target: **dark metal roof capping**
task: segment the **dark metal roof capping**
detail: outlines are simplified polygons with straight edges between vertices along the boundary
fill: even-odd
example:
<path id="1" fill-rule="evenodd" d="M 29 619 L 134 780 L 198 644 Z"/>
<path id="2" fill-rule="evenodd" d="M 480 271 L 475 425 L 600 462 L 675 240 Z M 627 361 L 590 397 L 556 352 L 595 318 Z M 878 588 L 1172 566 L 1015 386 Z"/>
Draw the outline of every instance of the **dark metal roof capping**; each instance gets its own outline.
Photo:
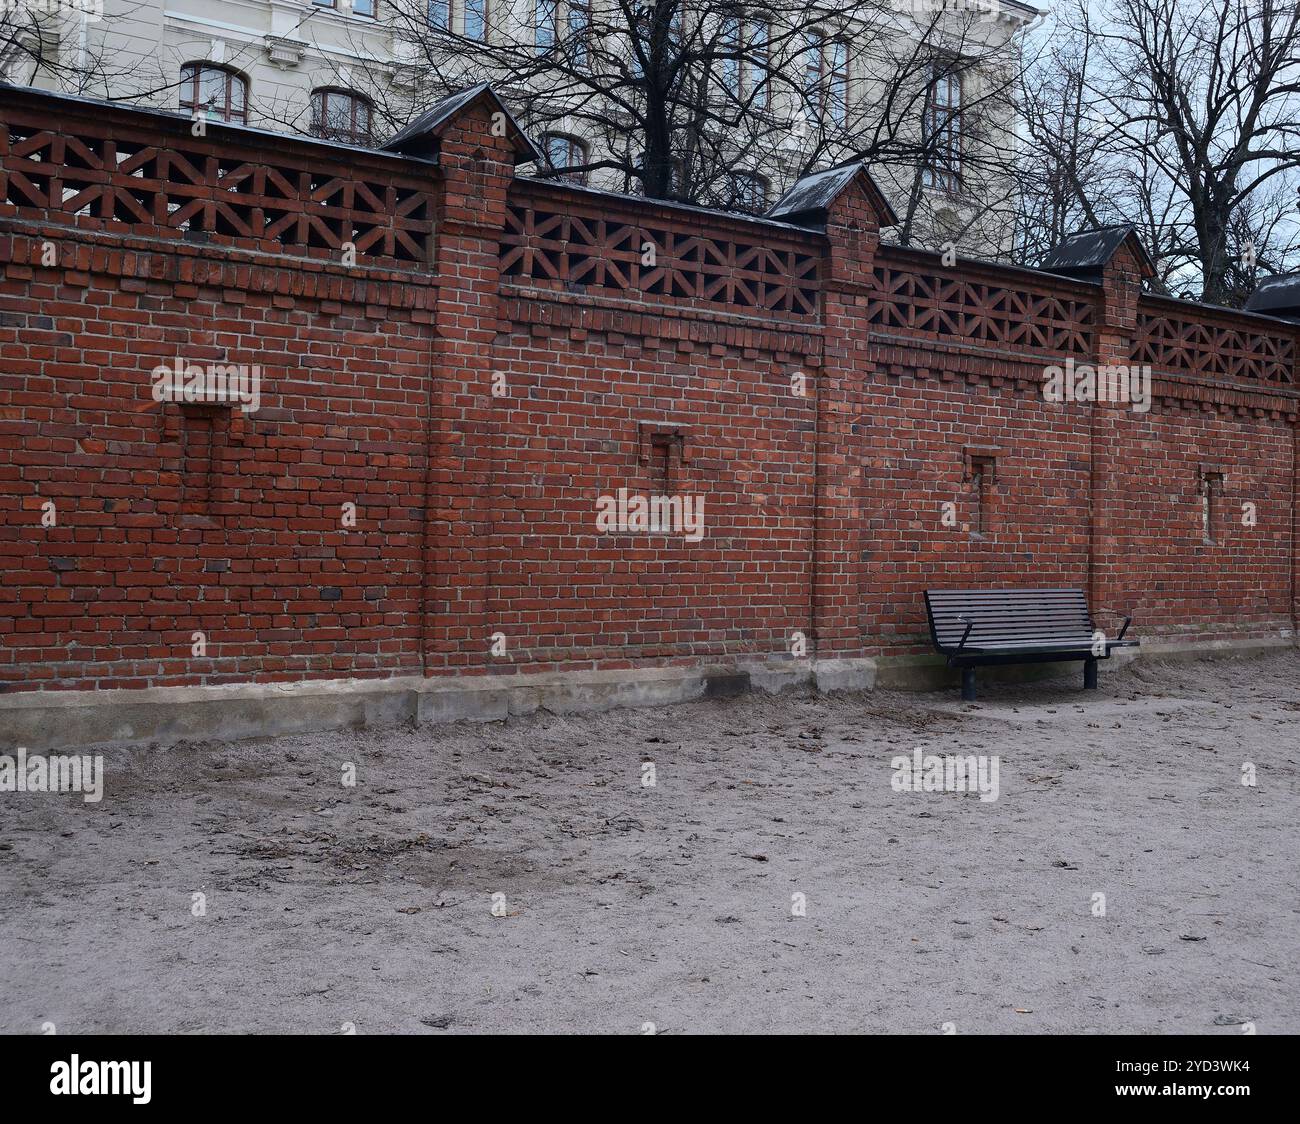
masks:
<path id="1" fill-rule="evenodd" d="M 573 194 L 599 197 L 629 203 L 643 205 L 647 204 L 709 218 L 724 220 L 734 223 L 758 224 L 791 233 L 807 236 L 811 233 L 806 226 L 774 219 L 769 216 L 756 216 L 751 214 L 706 207 L 673 199 L 650 197 L 617 192 L 574 183 L 558 178 L 545 178 L 533 176 L 519 176 L 516 181 L 540 185 Z"/>
<path id="2" fill-rule="evenodd" d="M 434 149 L 443 129 L 453 118 L 479 100 L 486 98 L 492 103 L 493 111 L 502 113 L 510 129 L 510 138 L 515 146 L 516 164 L 544 160 L 543 154 L 531 140 L 488 83 L 482 83 L 447 97 L 422 114 L 400 131 L 383 146 L 385 150 L 406 154 L 425 154 Z"/>
<path id="3" fill-rule="evenodd" d="M 862 177 L 865 185 L 879 215 L 882 227 L 894 226 L 898 221 L 894 211 L 862 162 L 854 162 L 801 177 L 767 213 L 767 217 L 801 225 L 824 222 L 828 211 L 838 196 L 858 177 Z"/>
<path id="4" fill-rule="evenodd" d="M 1005 261 L 968 254 L 958 255 L 957 261 L 959 265 L 971 265 L 1009 273 L 1024 274 L 1027 282 L 1035 278 L 1047 277 L 1081 287 L 1096 287 L 1100 285 L 1100 279 L 1064 274 L 1055 274 L 1038 268 Z M 914 245 L 906 245 L 894 243 L 884 243 L 882 249 L 923 257 L 937 264 L 942 257 L 942 252 Z"/>
<path id="5" fill-rule="evenodd" d="M 1048 252 L 1039 264 L 1041 270 L 1069 275 L 1088 276 L 1100 279 L 1101 272 L 1125 242 L 1131 240 L 1131 245 L 1138 255 L 1145 276 L 1153 276 L 1156 272 L 1155 263 L 1137 235 L 1133 225 L 1124 224 L 1077 232 L 1066 237 L 1059 245 Z"/>
<path id="6" fill-rule="evenodd" d="M 1290 273 L 1271 276 L 1260 281 L 1255 290 L 1246 301 L 1245 310 L 1300 322 L 1300 273 Z"/>

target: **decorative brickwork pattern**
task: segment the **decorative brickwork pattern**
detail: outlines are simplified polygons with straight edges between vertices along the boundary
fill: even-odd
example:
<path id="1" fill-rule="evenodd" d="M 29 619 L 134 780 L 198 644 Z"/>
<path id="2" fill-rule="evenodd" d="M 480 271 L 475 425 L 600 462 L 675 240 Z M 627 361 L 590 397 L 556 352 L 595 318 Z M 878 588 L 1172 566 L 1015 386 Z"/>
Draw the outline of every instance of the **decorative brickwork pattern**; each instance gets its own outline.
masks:
<path id="1" fill-rule="evenodd" d="M 626 200 L 530 187 L 513 194 L 502 239 L 501 270 L 503 278 L 525 280 L 536 287 L 672 301 L 698 301 L 748 312 L 809 316 L 816 315 L 820 256 L 816 246 L 771 224 L 752 223 L 746 232 L 729 235 L 700 229 L 711 220 L 705 213 L 656 208 L 650 222 L 648 210 Z"/>
<path id="2" fill-rule="evenodd" d="M 1278 330 L 1257 318 L 1240 316 L 1220 319 L 1207 312 L 1193 318 L 1185 304 L 1144 300 L 1139 310 L 1133 361 L 1164 371 L 1173 371 L 1206 378 L 1281 386 L 1294 386 L 1296 359 L 1295 333 Z"/>
<path id="3" fill-rule="evenodd" d="M 184 121 L 160 131 L 156 120 L 133 128 L 118 116 L 69 119 L 52 128 L 48 116 L 10 106 L 0 110 L 0 214 L 93 228 L 225 242 L 268 251 L 339 259 L 350 242 L 360 261 L 392 261 L 428 266 L 433 204 L 427 185 L 409 174 L 394 175 L 404 162 L 360 152 L 353 168 L 322 163 L 319 154 L 292 154 L 288 144 L 274 158 L 213 123 L 205 140 L 192 137 Z"/>
<path id="4" fill-rule="evenodd" d="M 1048 291 L 1035 291 L 1013 283 L 992 284 L 962 277 L 960 263 L 949 271 L 910 262 L 894 265 L 887 261 L 873 269 L 875 293 L 868 312 L 870 324 L 882 330 L 921 333 L 991 344 L 1007 350 L 1027 349 L 1073 355 L 1089 355 L 1092 349 L 1095 299 L 1057 295 Z"/>

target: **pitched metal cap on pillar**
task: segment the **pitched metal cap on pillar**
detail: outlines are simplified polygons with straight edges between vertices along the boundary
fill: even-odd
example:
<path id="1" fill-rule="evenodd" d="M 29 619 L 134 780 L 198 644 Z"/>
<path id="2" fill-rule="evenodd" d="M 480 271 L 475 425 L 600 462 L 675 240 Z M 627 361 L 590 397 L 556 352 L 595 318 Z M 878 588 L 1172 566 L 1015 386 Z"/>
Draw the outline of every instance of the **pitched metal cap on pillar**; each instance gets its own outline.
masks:
<path id="1" fill-rule="evenodd" d="M 1122 246 L 1127 245 L 1137 260 L 1143 276 L 1152 278 L 1157 272 L 1155 264 L 1132 225 L 1124 224 L 1082 231 L 1069 235 L 1057 246 L 1048 252 L 1038 266 L 1040 270 L 1100 283 L 1105 268 Z"/>
<path id="2" fill-rule="evenodd" d="M 1244 310 L 1300 323 L 1300 272 L 1270 276 L 1260 281 L 1255 290 L 1246 301 Z"/>
<path id="3" fill-rule="evenodd" d="M 489 84 L 483 83 L 447 97 L 418 117 L 399 132 L 383 146 L 384 151 L 423 156 L 437 152 L 442 134 L 461 114 L 481 104 L 492 114 L 500 114 L 515 152 L 515 164 L 544 160 L 543 154 L 529 138 Z"/>
<path id="4" fill-rule="evenodd" d="M 766 217 L 798 225 L 811 226 L 825 225 L 829 211 L 838 197 L 854 182 L 859 183 L 868 196 L 875 211 L 881 228 L 897 225 L 897 217 L 863 162 L 854 162 L 801 177 L 768 212 Z"/>

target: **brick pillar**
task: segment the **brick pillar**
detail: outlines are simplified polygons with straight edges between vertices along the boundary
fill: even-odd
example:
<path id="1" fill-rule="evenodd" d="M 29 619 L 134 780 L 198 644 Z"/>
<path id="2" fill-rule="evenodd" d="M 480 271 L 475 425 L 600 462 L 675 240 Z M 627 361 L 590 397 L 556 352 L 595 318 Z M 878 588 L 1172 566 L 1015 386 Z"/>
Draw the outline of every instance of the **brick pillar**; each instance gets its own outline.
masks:
<path id="1" fill-rule="evenodd" d="M 505 221 L 508 188 L 513 177 L 514 147 L 510 137 L 494 135 L 492 102 L 471 103 L 438 131 L 442 192 L 437 214 L 435 271 L 440 279 L 431 365 L 429 479 L 426 519 L 426 590 L 423 638 L 425 674 L 487 666 L 493 629 L 486 613 L 490 567 L 493 491 L 491 405 L 494 342 L 498 329 L 498 248 Z"/>
<path id="2" fill-rule="evenodd" d="M 1294 402 L 1286 416 L 1292 428 L 1292 455 L 1293 459 L 1291 505 L 1291 552 L 1292 556 L 1291 597 L 1292 642 L 1300 647 L 1300 412 L 1295 411 Z M 1292 365 L 1292 387 L 1300 387 L 1300 333 L 1296 334 Z"/>
<path id="3" fill-rule="evenodd" d="M 1090 513 L 1089 602 L 1098 626 L 1113 635 L 1126 609 L 1123 567 L 1125 546 L 1116 520 L 1126 500 L 1117 482 L 1116 471 L 1123 458 L 1122 442 L 1126 440 L 1129 404 L 1122 402 L 1093 402 L 1090 407 L 1091 492 Z M 1103 269 L 1094 361 L 1097 366 L 1126 365 L 1131 363 L 1143 273 L 1142 263 L 1132 246 L 1124 242 Z"/>
<path id="4" fill-rule="evenodd" d="M 829 246 L 822 291 L 824 334 L 823 366 L 815 378 L 817 419 L 812 611 L 814 654 L 821 659 L 863 655 L 862 467 L 867 452 L 860 431 L 865 411 L 865 387 L 870 371 L 866 305 L 873 288 L 873 261 L 880 241 L 881 203 L 865 172 L 840 193 L 828 210 L 826 228 Z"/>

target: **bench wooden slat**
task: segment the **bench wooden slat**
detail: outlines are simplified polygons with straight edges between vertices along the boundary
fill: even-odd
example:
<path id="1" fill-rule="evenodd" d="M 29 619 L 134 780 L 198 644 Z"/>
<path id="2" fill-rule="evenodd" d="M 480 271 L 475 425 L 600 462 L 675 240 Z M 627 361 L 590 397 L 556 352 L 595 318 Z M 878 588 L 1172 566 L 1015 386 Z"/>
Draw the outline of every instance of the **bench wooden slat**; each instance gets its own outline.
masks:
<path id="1" fill-rule="evenodd" d="M 957 589 L 945 590 L 927 590 L 929 596 L 935 601 L 972 600 L 992 601 L 1005 603 L 1019 600 L 1033 602 L 1056 599 L 1075 601 L 1085 597 L 1081 589 L 989 589 L 977 590 Z"/>
<path id="2" fill-rule="evenodd" d="M 1082 635 L 1093 635 L 1092 631 L 1077 629 L 1032 634 L 996 632 L 982 632 L 977 629 L 972 629 L 967 639 L 967 645 L 994 642 L 1000 640 L 1014 641 L 1016 640 L 1050 642 L 1057 639 L 1069 639 Z M 964 628 L 961 632 L 953 631 L 947 634 L 956 645 L 966 633 Z M 939 639 L 944 640 L 943 633 Z"/>
<path id="3" fill-rule="evenodd" d="M 973 624 L 973 635 L 1005 634 L 1010 635 L 1023 635 L 1088 632 L 1095 631 L 1090 617 L 1074 612 L 1067 615 L 1027 615 L 1016 617 L 1001 615 L 994 616 L 973 610 L 968 610 L 934 622 L 939 632 L 964 632 L 967 623 Z"/>

